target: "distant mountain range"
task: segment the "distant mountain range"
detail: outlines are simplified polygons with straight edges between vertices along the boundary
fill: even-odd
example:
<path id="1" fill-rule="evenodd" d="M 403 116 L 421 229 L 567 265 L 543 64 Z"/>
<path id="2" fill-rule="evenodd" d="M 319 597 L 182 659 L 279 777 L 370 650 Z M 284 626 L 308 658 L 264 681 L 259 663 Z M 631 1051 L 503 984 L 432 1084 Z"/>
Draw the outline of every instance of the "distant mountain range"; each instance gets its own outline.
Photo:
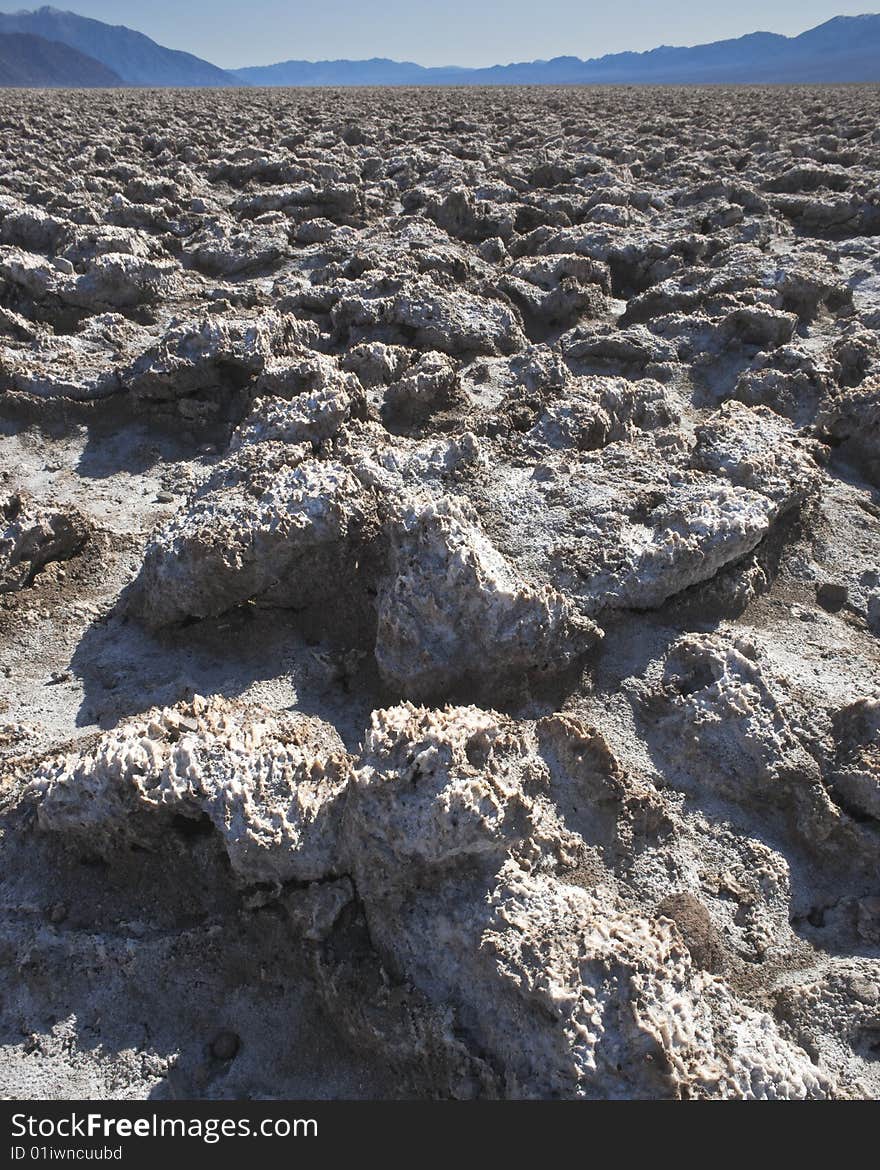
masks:
<path id="1" fill-rule="evenodd" d="M 644 84 L 865 82 L 880 81 L 880 14 L 835 18 L 794 38 L 760 31 L 740 38 L 691 47 L 663 46 L 644 53 L 626 52 L 584 60 L 572 56 L 472 69 L 453 67 L 426 68 L 413 63 L 378 59 L 363 61 L 340 60 L 316 62 L 293 60 L 268 66 L 237 69 L 236 75 L 251 84 L 266 86 L 600 84 Z"/>
<path id="2" fill-rule="evenodd" d="M 0 34 L 0 87 L 111 87 L 123 84 L 119 75 L 98 61 L 65 44 L 28 34 Z"/>
<path id="3" fill-rule="evenodd" d="M 0 85 L 124 85 L 164 87 L 426 85 L 696 84 L 880 82 L 880 14 L 835 18 L 794 38 L 759 31 L 739 38 L 690 47 L 662 46 L 644 53 L 624 52 L 586 60 L 569 56 L 481 68 L 431 67 L 385 59 L 320 61 L 290 60 L 273 65 L 224 70 L 188 53 L 165 48 L 139 32 L 47 7 L 0 15 Z M 39 41 L 54 43 L 54 50 L 39 47 Z M 75 57 L 62 51 L 62 45 L 77 52 Z"/>
<path id="4" fill-rule="evenodd" d="M 240 86 L 247 83 L 238 77 L 188 53 L 165 48 L 144 35 L 123 26 L 114 26 L 50 7 L 43 7 L 35 11 L 21 11 L 9 14 L 0 13 L 0 34 L 24 33 L 67 45 L 112 70 L 117 76 L 115 81 L 103 84 L 171 87 Z M 66 82 L 58 81 L 50 84 L 62 85 Z"/>

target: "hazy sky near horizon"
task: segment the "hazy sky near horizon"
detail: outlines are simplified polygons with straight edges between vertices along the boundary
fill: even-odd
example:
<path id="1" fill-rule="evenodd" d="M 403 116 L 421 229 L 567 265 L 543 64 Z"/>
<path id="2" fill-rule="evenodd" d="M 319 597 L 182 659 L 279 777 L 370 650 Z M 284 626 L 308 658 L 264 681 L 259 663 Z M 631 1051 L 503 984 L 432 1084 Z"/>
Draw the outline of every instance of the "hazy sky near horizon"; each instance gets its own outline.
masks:
<path id="1" fill-rule="evenodd" d="M 646 0 L 537 0 L 434 0 L 433 4 L 410 0 L 176 0 L 55 0 L 54 7 L 137 29 L 168 47 L 186 50 L 226 68 L 273 63 L 281 60 L 386 57 L 429 65 L 485 65 L 566 55 L 585 58 L 626 50 L 644 51 L 662 44 L 691 45 L 763 30 L 793 36 L 836 15 L 854 15 L 875 10 L 870 0 L 739 0 L 734 4 L 727 0 L 667 0 L 663 4 Z M 12 5 L 6 0 L 1 11 L 40 7 L 39 0 Z"/>

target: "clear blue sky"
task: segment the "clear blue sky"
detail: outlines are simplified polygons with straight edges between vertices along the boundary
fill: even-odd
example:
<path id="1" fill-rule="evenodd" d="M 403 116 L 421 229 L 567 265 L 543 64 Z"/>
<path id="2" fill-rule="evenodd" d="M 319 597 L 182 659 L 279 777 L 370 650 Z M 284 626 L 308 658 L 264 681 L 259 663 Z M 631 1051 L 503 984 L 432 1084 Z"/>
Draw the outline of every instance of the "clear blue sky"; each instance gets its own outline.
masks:
<path id="1" fill-rule="evenodd" d="M 292 58 L 304 59 L 389 57 L 427 64 L 487 65 L 563 55 L 590 57 L 628 49 L 643 50 L 662 44 L 686 45 L 732 37 L 759 30 L 793 35 L 837 15 L 853 15 L 878 9 L 870 0 L 692 0 L 460 0 L 292 0 L 74 0 L 55 0 L 54 6 L 114 24 L 127 24 L 169 47 L 187 50 L 225 67 L 266 64 Z M 40 6 L 39 0 L 6 3 L 1 8 L 6 11 Z"/>

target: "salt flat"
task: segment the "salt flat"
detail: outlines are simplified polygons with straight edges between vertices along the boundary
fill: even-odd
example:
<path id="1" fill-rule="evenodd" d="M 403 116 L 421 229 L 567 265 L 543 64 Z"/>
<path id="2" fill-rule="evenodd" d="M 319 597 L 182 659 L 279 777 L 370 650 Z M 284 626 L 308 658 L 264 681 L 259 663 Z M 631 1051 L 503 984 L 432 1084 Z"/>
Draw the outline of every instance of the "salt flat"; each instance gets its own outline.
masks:
<path id="1" fill-rule="evenodd" d="M 876 1096 L 880 1047 L 880 445 L 880 88 L 810 88 L 4 92 L 0 134 L 0 730 L 2 800 L 0 1091 L 10 1097 L 307 1097 L 807 1098 Z"/>

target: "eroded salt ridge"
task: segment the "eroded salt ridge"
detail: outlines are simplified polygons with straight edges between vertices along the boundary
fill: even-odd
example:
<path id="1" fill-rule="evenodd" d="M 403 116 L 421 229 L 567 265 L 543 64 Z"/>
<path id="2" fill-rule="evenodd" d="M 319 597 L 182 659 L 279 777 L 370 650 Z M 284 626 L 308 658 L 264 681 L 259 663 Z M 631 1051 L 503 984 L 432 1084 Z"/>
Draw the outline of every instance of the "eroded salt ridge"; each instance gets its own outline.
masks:
<path id="1" fill-rule="evenodd" d="M 296 906 L 293 923 L 309 922 L 308 941 L 316 947 L 329 947 L 342 910 L 355 899 L 366 920 L 377 959 L 418 1017 L 423 1052 L 408 1053 L 449 1078 L 432 1087 L 456 1095 L 475 1089 L 506 1096 L 817 1098 L 834 1094 L 834 1084 L 767 1016 L 741 1004 L 721 978 L 700 969 L 672 917 L 624 906 L 610 870 L 607 885 L 581 887 L 577 867 L 592 850 L 617 847 L 637 836 L 643 849 L 687 853 L 681 830 L 657 791 L 626 776 L 597 731 L 557 716 L 528 725 L 474 707 L 433 710 L 406 705 L 375 713 L 360 757 L 309 755 L 314 743 L 333 743 L 333 731 L 314 720 L 290 731 L 267 712 L 197 699 L 183 708 L 156 711 L 109 734 L 91 750 L 45 763 L 36 773 L 41 827 L 85 838 L 91 847 L 110 853 L 132 838 L 146 848 L 170 816 L 209 816 L 240 880 L 247 884 L 315 881 L 305 895 L 320 904 L 310 914 Z M 392 1014 L 373 1037 L 402 1056 Z M 328 882 L 335 886 L 329 912 L 324 904 Z M 319 984 L 326 957 L 315 955 Z M 347 1007 L 355 1021 L 364 1004 Z"/>

